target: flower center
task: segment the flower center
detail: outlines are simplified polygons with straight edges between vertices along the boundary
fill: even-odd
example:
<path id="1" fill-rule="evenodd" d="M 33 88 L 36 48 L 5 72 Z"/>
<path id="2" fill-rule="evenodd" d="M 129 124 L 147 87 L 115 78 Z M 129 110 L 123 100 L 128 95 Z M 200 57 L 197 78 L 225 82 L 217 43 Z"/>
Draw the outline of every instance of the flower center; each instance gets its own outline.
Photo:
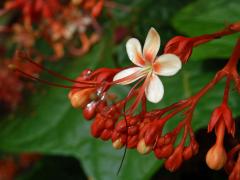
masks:
<path id="1" fill-rule="evenodd" d="M 153 71 L 153 67 L 152 64 L 147 64 L 143 69 L 144 72 L 149 73 Z"/>

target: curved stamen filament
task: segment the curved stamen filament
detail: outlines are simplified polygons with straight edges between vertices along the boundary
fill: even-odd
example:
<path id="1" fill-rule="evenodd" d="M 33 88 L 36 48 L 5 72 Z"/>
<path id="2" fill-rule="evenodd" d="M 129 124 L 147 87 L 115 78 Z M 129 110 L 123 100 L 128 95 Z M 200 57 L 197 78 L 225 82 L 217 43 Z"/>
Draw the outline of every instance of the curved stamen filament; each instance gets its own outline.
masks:
<path id="1" fill-rule="evenodd" d="M 27 56 L 25 53 L 19 52 L 16 54 L 21 58 L 29 62 L 39 68 L 46 71 L 47 72 L 55 77 L 60 78 L 60 79 L 75 83 L 88 84 L 98 84 L 100 83 L 89 81 L 84 81 L 74 80 L 64 76 L 58 73 L 46 68 L 43 66 L 35 62 L 28 57 Z"/>
<path id="2" fill-rule="evenodd" d="M 72 86 L 64 85 L 56 83 L 51 82 L 43 79 L 38 78 L 24 72 L 17 68 L 14 68 L 15 71 L 18 72 L 23 75 L 33 80 L 35 80 L 48 85 L 58 87 L 71 89 L 74 88 L 86 88 L 95 87 L 95 85 L 90 85 L 76 86 Z"/>
<path id="3" fill-rule="evenodd" d="M 129 109 L 130 113 L 131 113 L 136 109 L 138 105 L 141 101 L 143 96 L 144 96 L 145 92 L 145 90 L 146 88 L 149 83 L 151 77 L 151 73 L 148 73 L 146 78 L 142 86 L 140 87 L 139 92 L 134 102 Z"/>

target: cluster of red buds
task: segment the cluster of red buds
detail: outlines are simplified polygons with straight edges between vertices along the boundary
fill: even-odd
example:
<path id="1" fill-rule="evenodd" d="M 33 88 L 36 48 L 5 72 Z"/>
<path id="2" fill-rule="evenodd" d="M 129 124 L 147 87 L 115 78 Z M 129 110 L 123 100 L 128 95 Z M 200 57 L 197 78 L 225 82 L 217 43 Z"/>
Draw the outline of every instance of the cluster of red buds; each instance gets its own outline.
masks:
<path id="1" fill-rule="evenodd" d="M 214 110 L 208 128 L 209 133 L 214 129 L 216 136 L 216 144 L 207 152 L 206 159 L 207 164 L 211 169 L 218 170 L 226 166 L 233 179 L 240 175 L 239 162 L 239 157 L 236 162 L 233 156 L 239 149 L 239 145 L 227 155 L 223 144 L 225 131 L 235 137 L 235 122 L 232 116 L 231 109 L 228 104 L 230 85 L 232 81 L 240 94 L 240 77 L 237 68 L 238 61 L 240 58 L 240 40 L 238 40 L 234 50 L 226 65 L 220 70 L 216 74 L 213 79 L 194 95 L 164 108 L 148 111 L 146 101 L 157 103 L 162 99 L 164 92 L 162 83 L 158 76 L 171 76 L 177 73 L 181 69 L 182 65 L 188 62 L 194 47 L 220 37 L 238 32 L 240 32 L 240 23 L 238 22 L 228 26 L 222 30 L 216 33 L 203 35 L 191 38 L 180 36 L 175 37 L 170 40 L 165 47 L 163 55 L 157 56 L 160 45 L 160 37 L 154 28 L 151 28 L 148 34 L 144 45 L 143 52 L 139 41 L 135 38 L 131 38 L 127 43 L 126 47 L 129 58 L 135 65 L 134 67 L 118 69 L 101 68 L 94 71 L 88 69 L 84 71 L 74 80 L 70 79 L 50 70 L 43 68 L 51 74 L 57 77 L 75 83 L 71 86 L 57 84 L 36 78 L 31 78 L 41 82 L 60 87 L 71 89 L 68 96 L 73 107 L 82 109 L 84 117 L 88 120 L 92 120 L 91 131 L 92 135 L 105 141 L 111 140 L 114 148 L 119 149 L 123 147 L 135 149 L 142 154 L 146 154 L 153 152 L 158 159 L 165 159 L 165 167 L 172 172 L 179 168 L 183 161 L 189 159 L 193 156 L 198 153 L 199 146 L 195 138 L 191 124 L 196 106 L 202 97 L 216 85 L 220 81 L 224 79 L 226 82 L 222 104 Z M 126 98 L 119 100 L 108 91 L 111 87 L 117 84 L 125 85 L 133 82 L 138 81 L 130 90 Z M 164 133 L 165 124 L 177 116 L 181 118 L 177 126 L 168 132 Z M 16 67 L 17 72 L 22 72 Z M 140 107 L 140 111 L 136 110 Z"/>
<path id="2" fill-rule="evenodd" d="M 44 57 L 48 59 L 56 60 L 64 56 L 66 48 L 71 55 L 82 55 L 88 52 L 92 45 L 94 45 L 99 39 L 101 35 L 101 28 L 96 19 L 101 14 L 105 0 L 66 0 L 68 1 L 55 0 L 5 0 L 4 6 L 0 11 L 3 16 L 9 16 L 9 23 L 1 27 L 1 34 L 4 36 L 8 35 L 8 39 L 12 38 L 12 42 L 18 45 L 18 47 L 28 49 L 33 54 L 37 55 L 41 54 L 35 46 L 36 42 L 39 38 L 44 39 L 52 48 L 54 54 L 49 57 Z"/>
<path id="3" fill-rule="evenodd" d="M 6 155 L 0 159 L 0 179 L 3 180 L 11 180 L 15 179 L 16 176 L 24 170 L 28 169 L 30 167 L 40 159 L 42 157 L 38 154 L 19 154 L 21 155 L 17 156 Z"/>

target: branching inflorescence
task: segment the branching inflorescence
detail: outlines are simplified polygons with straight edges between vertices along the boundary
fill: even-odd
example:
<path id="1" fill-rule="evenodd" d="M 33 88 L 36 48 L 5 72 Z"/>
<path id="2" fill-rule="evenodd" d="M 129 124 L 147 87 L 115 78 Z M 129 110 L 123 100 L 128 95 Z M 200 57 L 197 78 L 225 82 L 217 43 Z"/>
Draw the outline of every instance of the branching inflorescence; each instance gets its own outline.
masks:
<path id="1" fill-rule="evenodd" d="M 232 82 L 240 94 L 240 77 L 236 67 L 240 58 L 240 39 L 238 40 L 233 52 L 226 65 L 220 70 L 216 74 L 213 79 L 195 94 L 187 99 L 182 100 L 164 108 L 148 111 L 146 103 L 148 99 L 150 102 L 157 103 L 162 99 L 164 92 L 163 86 L 157 75 L 164 76 L 171 76 L 177 73 L 190 57 L 193 49 L 197 46 L 223 36 L 235 33 L 240 31 L 240 23 L 237 22 L 216 33 L 189 38 L 181 36 L 177 36 L 173 38 L 166 44 L 163 55 L 156 57 L 160 44 L 160 37 L 154 28 L 150 29 L 142 53 L 141 46 L 138 40 L 133 38 L 128 41 L 126 46 L 129 59 L 137 66 L 129 68 L 117 69 L 101 68 L 94 71 L 86 69 L 74 80 L 69 79 L 49 70 L 45 69 L 51 74 L 60 78 L 74 83 L 73 87 L 51 83 L 33 76 L 31 78 L 52 85 L 71 89 L 68 96 L 73 107 L 82 109 L 85 119 L 92 120 L 91 131 L 92 135 L 105 141 L 111 140 L 114 148 L 119 149 L 123 147 L 132 148 L 136 148 L 139 153 L 146 154 L 153 151 L 156 157 L 160 159 L 165 159 L 165 166 L 168 170 L 173 171 L 179 168 L 183 161 L 189 159 L 194 155 L 198 153 L 199 146 L 195 138 L 191 123 L 194 111 L 200 99 L 220 81 L 223 80 L 226 82 L 222 103 L 213 112 L 208 127 L 208 132 L 215 130 L 216 138 L 216 142 L 208 152 L 206 156 L 206 160 L 207 164 L 211 169 L 218 170 L 224 167 L 230 174 L 229 179 L 239 179 L 240 169 L 240 155 L 235 160 L 235 154 L 239 154 L 240 149 L 238 144 L 227 154 L 223 144 L 225 132 L 235 137 L 235 122 L 232 116 L 232 111 L 228 104 L 230 86 Z M 132 83 L 138 81 L 130 90 L 126 98 L 119 101 L 108 91 L 111 87 L 117 84 L 123 85 Z M 182 115 L 181 120 L 175 128 L 171 131 L 163 134 L 163 129 L 167 122 L 177 116 Z M 25 55 L 21 53 L 21 57 L 31 62 Z M 14 69 L 23 73 L 21 69 L 15 67 Z M 140 107 L 140 111 L 136 110 Z M 180 141 L 176 140 L 180 137 Z"/>

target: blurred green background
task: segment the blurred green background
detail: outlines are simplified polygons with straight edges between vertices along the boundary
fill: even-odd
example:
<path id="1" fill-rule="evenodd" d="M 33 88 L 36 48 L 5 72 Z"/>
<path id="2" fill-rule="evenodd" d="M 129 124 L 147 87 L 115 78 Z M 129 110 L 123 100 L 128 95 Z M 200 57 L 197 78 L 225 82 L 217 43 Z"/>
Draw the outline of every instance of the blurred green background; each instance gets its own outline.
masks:
<path id="1" fill-rule="evenodd" d="M 203 142 L 203 149 L 198 157 L 189 162 L 185 162 L 182 168 L 173 174 L 161 169 L 162 161 L 155 158 L 154 153 L 144 156 L 139 154 L 134 150 L 128 150 L 120 174 L 116 175 L 119 166 L 123 155 L 123 150 L 116 150 L 112 148 L 111 142 L 106 142 L 93 138 L 90 134 L 90 123 L 84 120 L 80 111 L 72 108 L 67 98 L 68 90 L 63 90 L 45 85 L 37 84 L 38 91 L 25 99 L 16 113 L 6 116 L 1 116 L 0 127 L 0 149 L 2 153 L 18 154 L 23 152 L 28 153 L 39 153 L 43 155 L 43 159 L 39 160 L 34 166 L 19 175 L 17 179 L 21 180 L 44 179 L 63 179 L 72 180 L 76 179 L 103 180 L 123 180 L 170 179 L 186 179 L 187 177 L 216 179 L 228 177 L 224 172 L 216 173 L 205 168 L 204 161 L 204 154 L 214 141 L 214 137 L 206 137 L 206 129 L 198 135 L 198 140 Z M 101 67 L 124 67 L 130 65 L 125 48 L 126 40 L 131 37 L 137 37 L 143 43 L 150 27 L 154 27 L 160 34 L 162 43 L 160 52 L 162 51 L 165 43 L 175 35 L 185 35 L 190 37 L 218 31 L 233 22 L 240 20 L 240 0 L 199 0 L 195 1 L 187 0 L 116 0 L 130 9 L 126 12 L 113 8 L 111 17 L 104 11 L 99 21 L 103 28 L 103 35 L 100 41 L 83 57 L 77 57 L 73 58 L 65 57 L 58 63 L 45 62 L 45 66 L 71 78 L 77 77 L 80 72 L 86 68 L 95 69 Z M 212 79 L 217 70 L 223 66 L 230 55 L 239 34 L 220 39 L 195 48 L 191 58 L 178 75 L 171 78 L 163 78 L 165 90 L 164 100 L 155 106 L 149 104 L 149 108 L 163 107 L 171 104 L 181 99 L 186 98 L 197 92 L 208 82 Z M 198 105 L 193 120 L 193 126 L 195 131 L 207 126 L 212 111 L 221 101 L 224 83 L 220 84 L 204 97 Z M 230 102 L 235 117 L 240 115 L 240 107 L 238 93 L 232 90 Z M 114 39 L 116 32 L 120 28 L 127 29 L 127 34 L 121 42 L 115 44 Z M 128 87 L 118 87 L 111 90 L 125 97 L 128 91 Z M 44 79 L 56 82 L 63 83 L 47 74 L 43 74 Z M 177 121 L 171 121 L 164 130 L 165 131 L 176 125 Z M 204 143 L 209 140 L 210 144 L 205 147 Z M 40 48 L 44 46 L 39 42 Z"/>

